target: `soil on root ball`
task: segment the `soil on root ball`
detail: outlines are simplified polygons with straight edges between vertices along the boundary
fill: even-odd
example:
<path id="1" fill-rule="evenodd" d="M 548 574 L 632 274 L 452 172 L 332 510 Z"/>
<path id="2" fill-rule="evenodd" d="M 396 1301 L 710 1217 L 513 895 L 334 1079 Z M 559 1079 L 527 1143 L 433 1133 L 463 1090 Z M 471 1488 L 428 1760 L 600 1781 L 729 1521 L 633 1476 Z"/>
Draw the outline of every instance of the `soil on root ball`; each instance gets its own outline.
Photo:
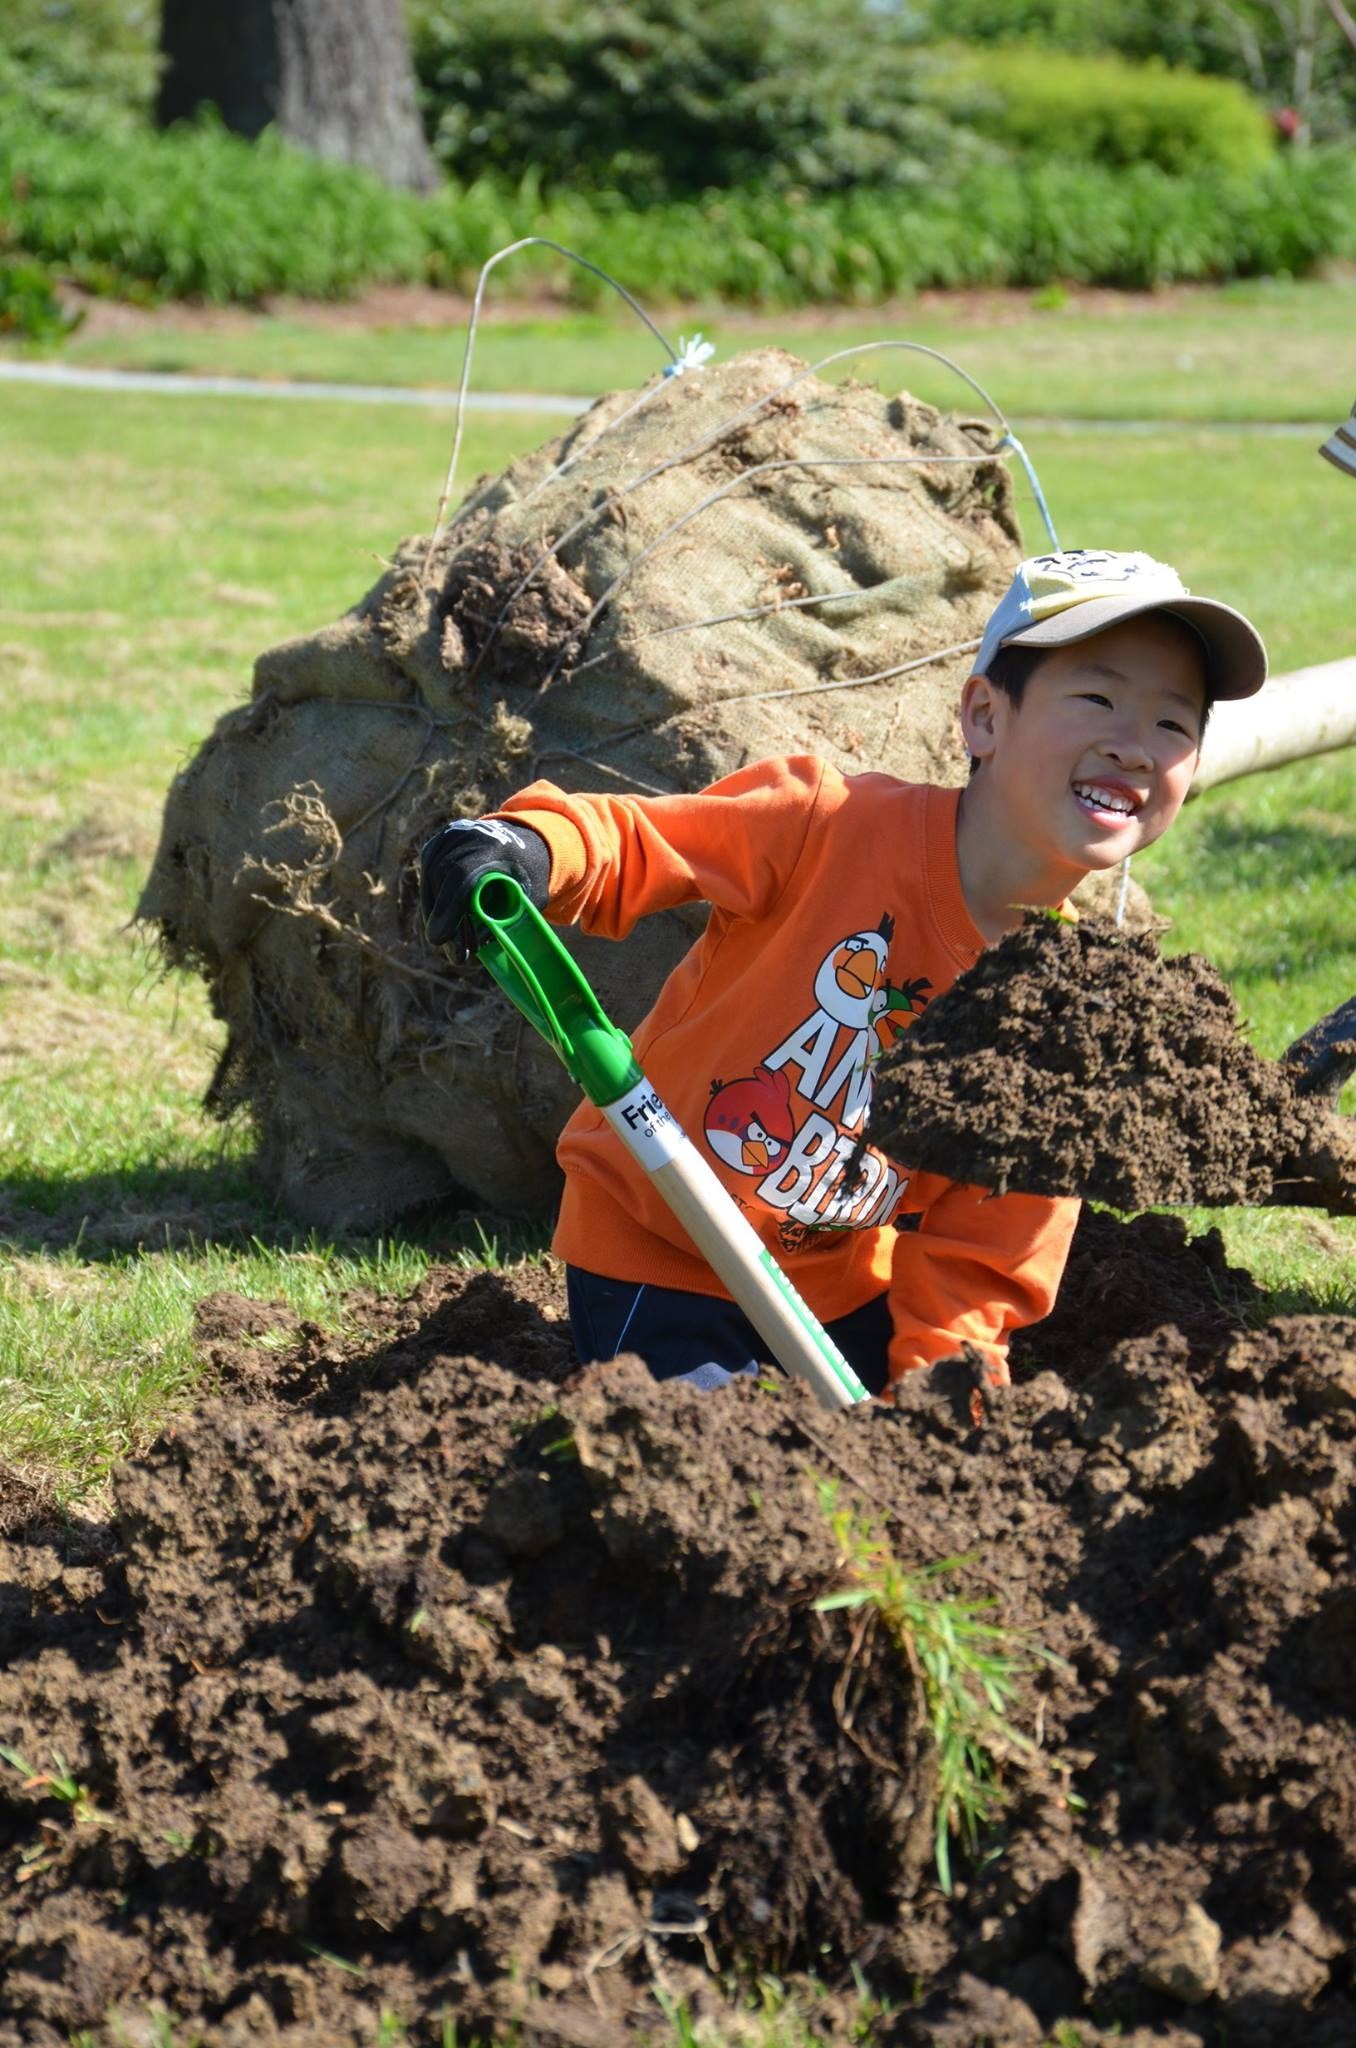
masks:
<path id="1" fill-rule="evenodd" d="M 846 2038 L 856 1968 L 885 2002 L 879 2043 L 1041 2042 L 1067 2020 L 1084 2040 L 1268 2047 L 1356 2040 L 1350 1953 L 1356 1930 L 1356 1672 L 1350 1551 L 1356 1512 L 1356 1324 L 1297 1317 L 1250 1332 L 1219 1305 L 1219 1251 L 1102 1220 L 1071 1269 L 1157 1270 L 1188 1328 L 1080 1329 L 1066 1376 L 1054 1327 L 1006 1392 L 985 1391 L 963 1360 L 907 1381 L 898 1406 L 826 1416 L 800 1390 L 742 1381 L 715 1395 L 655 1385 L 637 1360 L 574 1371 L 552 1269 L 436 1274 L 406 1303 L 368 1304 L 364 1339 L 340 1345 L 304 1325 L 283 1350 L 265 1318 L 217 1297 L 202 1319 L 217 1395 L 115 1480 L 117 1550 L 67 1553 L 49 1526 L 0 1549 L 0 1738 L 40 1776 L 58 1754 L 81 1798 L 0 1773 L 0 2044 L 61 2048 L 82 2028 L 106 2044 L 155 2006 L 212 2048 L 370 2043 L 388 2014 L 420 2045 L 520 2026 L 519 2038 L 597 2044 L 663 2035 L 656 1983 L 734 2039 L 739 2025 L 712 1969 L 741 1966 L 828 1984 L 826 2039 Z M 1024 1680 L 1012 1721 L 1038 1748 L 1000 1761 L 1003 1825 L 945 1898 L 931 1857 L 936 1770 L 915 1669 L 883 1629 L 815 1601 L 845 1578 L 823 1503 L 823 1481 L 878 1526 L 903 1564 L 962 1557 L 949 1583 L 1056 1653 Z"/>
<path id="2" fill-rule="evenodd" d="M 1047 915 L 1035 917 L 991 947 L 916 1022 L 878 1067 L 870 1130 L 872 1141 L 912 1166 L 984 1187 L 1048 1195 L 1078 1195 L 1132 1212 L 1156 1205 L 1310 1203 L 1356 1214 L 1356 1129 L 1298 1090 L 1286 1065 L 1260 1056 L 1242 1037 L 1233 997 L 1215 969 L 1199 955 L 1163 959 L 1151 934 L 1129 935 L 1097 917 L 1073 925 Z"/>

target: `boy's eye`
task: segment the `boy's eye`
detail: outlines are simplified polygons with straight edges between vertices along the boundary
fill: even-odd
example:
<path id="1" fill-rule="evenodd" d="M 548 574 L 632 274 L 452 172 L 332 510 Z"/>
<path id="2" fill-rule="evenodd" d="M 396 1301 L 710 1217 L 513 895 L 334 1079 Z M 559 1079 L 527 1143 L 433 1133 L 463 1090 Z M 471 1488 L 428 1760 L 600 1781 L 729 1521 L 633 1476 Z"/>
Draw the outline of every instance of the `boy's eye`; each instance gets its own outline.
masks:
<path id="1" fill-rule="evenodd" d="M 1083 699 L 1107 708 L 1111 708 L 1111 699 L 1103 693 L 1088 691 L 1079 693 Z"/>
<path id="2" fill-rule="evenodd" d="M 1169 730 L 1177 733 L 1194 742 L 1197 736 L 1177 720 L 1166 718 L 1159 721 L 1160 725 Z"/>

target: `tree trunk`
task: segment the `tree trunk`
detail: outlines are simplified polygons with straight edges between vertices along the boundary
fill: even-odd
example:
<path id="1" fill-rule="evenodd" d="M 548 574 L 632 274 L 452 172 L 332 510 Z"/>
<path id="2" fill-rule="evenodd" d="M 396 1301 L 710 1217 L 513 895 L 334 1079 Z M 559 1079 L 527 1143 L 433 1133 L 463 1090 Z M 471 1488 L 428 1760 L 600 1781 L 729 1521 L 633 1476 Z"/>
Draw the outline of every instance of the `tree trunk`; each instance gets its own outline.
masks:
<path id="1" fill-rule="evenodd" d="M 427 191 L 439 181 L 420 123 L 401 0 L 163 0 L 160 47 L 165 61 L 156 114 L 162 126 L 214 104 L 229 129 L 252 138 L 271 123 L 289 140 L 321 156 L 364 166 L 390 183 Z"/>
<path id="2" fill-rule="evenodd" d="M 1247 699 L 1222 701 L 1214 707 L 1190 793 L 1194 796 L 1217 784 L 1338 748 L 1356 745 L 1356 656 L 1272 678 L 1261 692 Z"/>

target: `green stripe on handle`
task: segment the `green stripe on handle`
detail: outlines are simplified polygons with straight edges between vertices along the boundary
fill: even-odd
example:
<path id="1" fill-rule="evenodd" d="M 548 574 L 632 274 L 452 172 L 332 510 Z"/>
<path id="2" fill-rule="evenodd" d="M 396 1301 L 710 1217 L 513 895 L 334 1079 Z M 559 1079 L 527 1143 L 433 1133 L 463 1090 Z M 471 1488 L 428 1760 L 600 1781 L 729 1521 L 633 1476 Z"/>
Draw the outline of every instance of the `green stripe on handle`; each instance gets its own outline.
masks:
<path id="1" fill-rule="evenodd" d="M 471 904 L 479 959 L 513 1004 L 551 1046 L 592 1103 L 603 1111 L 619 1140 L 645 1172 L 716 1275 L 787 1371 L 808 1383 L 825 1406 L 838 1410 L 870 1398 L 867 1390 L 706 1161 L 689 1140 L 636 1062 L 629 1039 L 607 1018 L 589 984 L 553 930 L 511 877 L 490 875 L 478 884 Z"/>

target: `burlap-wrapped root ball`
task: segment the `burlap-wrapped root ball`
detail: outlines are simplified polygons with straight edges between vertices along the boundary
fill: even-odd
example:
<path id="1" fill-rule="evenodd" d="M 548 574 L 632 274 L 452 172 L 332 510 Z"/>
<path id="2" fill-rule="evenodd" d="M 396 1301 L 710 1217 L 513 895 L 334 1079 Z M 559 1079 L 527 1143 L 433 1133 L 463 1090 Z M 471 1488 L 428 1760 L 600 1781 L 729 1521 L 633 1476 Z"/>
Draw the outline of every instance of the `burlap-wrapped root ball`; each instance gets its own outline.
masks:
<path id="1" fill-rule="evenodd" d="M 256 664 L 251 703 L 225 716 L 169 791 L 160 847 L 139 908 L 173 964 L 202 971 L 228 1035 L 209 1103 L 254 1118 L 265 1177 L 294 1211 L 327 1227 L 375 1223 L 448 1194 L 505 1212 L 544 1212 L 557 1194 L 553 1142 L 577 1095 L 568 1077 L 475 965 L 457 971 L 425 943 L 417 912 L 417 846 L 440 821 L 485 810 L 539 775 L 567 787 L 665 792 L 696 788 L 766 753 L 813 751 L 849 772 L 885 767 L 905 777 L 961 780 L 965 761 L 953 710 L 968 656 L 1019 552 L 1011 482 L 992 427 L 855 383 L 829 387 L 779 350 L 604 398 L 563 436 L 478 485 L 438 542 L 407 540 L 368 596 L 338 622 L 266 652 Z M 696 909 L 648 919 L 624 946 L 571 938 L 582 966 L 617 1021 L 632 1026 L 703 920 Z"/>

